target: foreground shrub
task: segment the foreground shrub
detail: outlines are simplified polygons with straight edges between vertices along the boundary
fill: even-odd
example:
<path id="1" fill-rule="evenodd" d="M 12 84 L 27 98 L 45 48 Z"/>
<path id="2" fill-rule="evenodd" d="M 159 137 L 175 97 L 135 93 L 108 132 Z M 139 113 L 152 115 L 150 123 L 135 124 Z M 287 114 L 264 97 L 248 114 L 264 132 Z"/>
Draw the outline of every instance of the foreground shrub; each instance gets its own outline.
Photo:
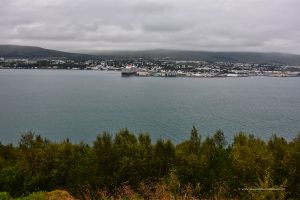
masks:
<path id="1" fill-rule="evenodd" d="M 54 190 L 56 191 L 48 192 L 45 194 L 45 200 L 75 200 L 74 197 L 71 196 L 67 191 L 59 190 Z"/>
<path id="2" fill-rule="evenodd" d="M 18 198 L 15 200 L 46 200 L 45 195 L 45 193 L 43 192 L 36 192 L 34 193 L 33 193 L 25 197 Z"/>
<path id="3" fill-rule="evenodd" d="M 261 187 L 266 180 L 265 188 L 283 187 L 283 192 L 277 197 L 291 199 L 300 199 L 300 134 L 291 141 L 287 141 L 283 138 L 273 136 L 269 141 L 265 141 L 252 135 L 240 133 L 235 136 L 232 144 L 227 144 L 224 133 L 220 130 L 203 139 L 194 126 L 190 138 L 175 145 L 169 140 L 160 139 L 152 143 L 149 135 L 141 133 L 137 136 L 126 129 L 120 130 L 115 136 L 105 133 L 98 135 L 92 146 L 84 143 L 74 144 L 67 139 L 61 142 L 53 142 L 31 132 L 22 136 L 17 146 L 0 144 L 0 191 L 9 193 L 1 193 L 3 199 L 12 197 L 16 198 L 30 194 L 22 199 L 70 199 L 74 198 L 95 200 L 102 199 L 167 199 L 171 198 L 188 199 L 210 199 L 214 198 L 225 199 L 241 199 L 248 195 L 242 188 L 254 188 Z M 71 195 L 63 191 L 54 191 L 57 187 L 68 191 Z M 38 191 L 53 191 L 48 193 L 42 193 Z M 272 197 L 269 194 L 266 198 Z"/>
<path id="4" fill-rule="evenodd" d="M 10 193 L 4 192 L 0 192 L 0 200 L 12 200 L 12 197 L 8 194 Z"/>

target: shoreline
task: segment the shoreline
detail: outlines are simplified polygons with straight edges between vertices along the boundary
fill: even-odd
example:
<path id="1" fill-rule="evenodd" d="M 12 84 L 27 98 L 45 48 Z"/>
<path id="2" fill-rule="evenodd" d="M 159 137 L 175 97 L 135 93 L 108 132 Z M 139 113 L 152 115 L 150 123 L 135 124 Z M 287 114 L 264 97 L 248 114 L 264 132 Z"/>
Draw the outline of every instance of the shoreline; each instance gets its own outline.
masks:
<path id="1" fill-rule="evenodd" d="M 181 76 L 183 75 L 175 76 L 163 76 L 143 75 L 136 75 L 122 76 L 123 78 L 138 77 L 145 78 L 149 77 L 160 78 L 203 78 L 207 79 L 212 78 L 239 78 L 258 77 L 266 77 L 285 78 L 291 78 L 300 77 L 300 73 L 299 75 L 291 75 L 284 73 L 285 74 L 280 74 L 274 73 L 276 74 L 267 75 L 269 74 L 252 75 L 248 75 L 244 76 L 244 75 L 239 76 L 239 75 L 234 76 L 230 76 L 233 75 L 231 73 L 229 77 L 228 74 L 225 74 L 221 76 L 210 76 L 212 75 L 207 76 L 207 74 L 200 74 L 199 76 L 195 75 L 193 77 L 193 73 L 191 76 Z M 116 73 L 121 71 L 121 69 L 119 70 L 100 70 L 80 69 L 65 69 L 45 68 L 37 68 L 39 69 L 31 68 L 0 68 L 0 70 L 33 70 L 37 71 L 39 70 L 44 71 L 48 70 L 61 71 L 86 71 L 105 72 L 116 72 Z"/>

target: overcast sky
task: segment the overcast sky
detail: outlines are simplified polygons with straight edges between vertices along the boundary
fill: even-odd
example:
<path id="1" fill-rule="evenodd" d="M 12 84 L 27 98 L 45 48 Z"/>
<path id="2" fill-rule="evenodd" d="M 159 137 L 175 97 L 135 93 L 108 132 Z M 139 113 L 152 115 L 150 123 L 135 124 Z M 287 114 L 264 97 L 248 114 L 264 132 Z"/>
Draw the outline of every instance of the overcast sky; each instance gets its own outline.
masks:
<path id="1" fill-rule="evenodd" d="M 10 44 L 29 45 L 68 51 L 101 50 L 128 50 L 151 49 L 175 49 L 221 51 L 265 51 L 287 52 L 300 54 L 300 0 L 0 0 L 0 44 Z"/>

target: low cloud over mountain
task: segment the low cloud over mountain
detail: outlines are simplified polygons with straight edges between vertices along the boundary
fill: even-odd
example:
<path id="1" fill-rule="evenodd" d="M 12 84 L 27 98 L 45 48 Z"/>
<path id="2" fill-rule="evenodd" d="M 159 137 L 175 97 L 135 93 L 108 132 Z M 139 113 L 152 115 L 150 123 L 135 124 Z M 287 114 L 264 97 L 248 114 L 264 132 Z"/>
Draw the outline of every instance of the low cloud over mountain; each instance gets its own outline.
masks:
<path id="1" fill-rule="evenodd" d="M 81 52 L 89 50 L 144 50 L 161 48 L 165 49 L 223 51 L 247 51 L 300 53 L 300 16 L 299 12 L 300 0 L 188 0 L 184 1 L 178 0 L 126 0 L 88 0 L 84 1 L 78 0 L 2 0 L 0 10 L 0 44 L 12 44 L 42 46 L 60 50 Z"/>

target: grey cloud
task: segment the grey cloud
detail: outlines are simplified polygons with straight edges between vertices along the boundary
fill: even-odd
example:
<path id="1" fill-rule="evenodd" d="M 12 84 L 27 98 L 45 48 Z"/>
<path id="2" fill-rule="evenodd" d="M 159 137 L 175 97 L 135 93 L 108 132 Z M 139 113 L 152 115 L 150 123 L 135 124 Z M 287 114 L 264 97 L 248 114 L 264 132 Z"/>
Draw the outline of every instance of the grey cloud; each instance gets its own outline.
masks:
<path id="1" fill-rule="evenodd" d="M 300 7 L 300 0 L 272 0 L 272 3 L 268 0 L 184 0 L 126 0 L 50 0 L 0 0 L 1 5 L 0 10 L 0 43 L 11 43 L 29 45 L 34 45 L 62 50 L 93 50 L 126 49 L 130 50 L 160 48 L 223 51 L 282 51 L 294 53 L 300 53 L 300 15 L 298 11 Z"/>
<path id="2" fill-rule="evenodd" d="M 158 2 L 152 1 L 148 1 L 142 2 L 144 1 L 138 1 L 137 4 L 132 7 L 132 11 L 136 14 L 140 14 L 144 15 L 145 13 L 155 15 L 159 15 L 162 13 L 166 12 L 170 12 L 171 11 L 173 7 L 172 4 L 168 4 L 163 1 L 156 1 Z"/>

